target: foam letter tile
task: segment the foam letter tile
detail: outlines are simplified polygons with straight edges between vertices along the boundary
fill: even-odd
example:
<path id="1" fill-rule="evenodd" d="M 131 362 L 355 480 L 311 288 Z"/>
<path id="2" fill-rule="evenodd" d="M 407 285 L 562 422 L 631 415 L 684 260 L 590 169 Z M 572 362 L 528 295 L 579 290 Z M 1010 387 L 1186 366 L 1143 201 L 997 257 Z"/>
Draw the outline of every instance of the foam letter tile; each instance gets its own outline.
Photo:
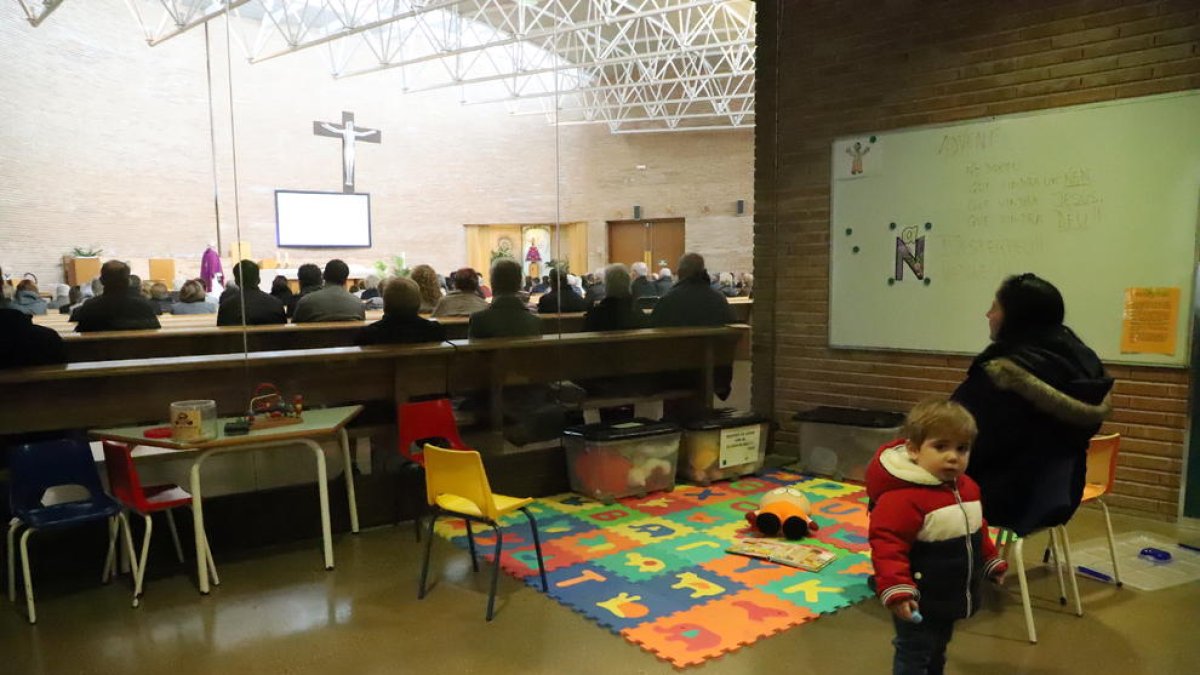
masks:
<path id="1" fill-rule="evenodd" d="M 741 495 L 741 493 L 728 489 L 723 483 L 714 483 L 707 486 L 687 486 L 682 489 L 677 488 L 673 494 L 681 497 L 697 505 L 706 505 L 721 502 Z"/>
<path id="2" fill-rule="evenodd" d="M 638 521 L 647 518 L 646 514 L 628 506 L 617 503 L 609 505 L 600 505 L 590 509 L 574 513 L 574 516 L 597 527 L 609 527 L 623 523 Z"/>
<path id="3" fill-rule="evenodd" d="M 869 515 L 865 504 L 853 499 L 826 499 L 812 504 L 813 513 L 809 515 L 815 518 L 823 517 L 830 520 L 866 528 L 869 522 Z"/>
<path id="4" fill-rule="evenodd" d="M 702 563 L 701 567 L 726 579 L 736 581 L 750 587 L 758 587 L 777 580 L 793 575 L 797 568 L 790 567 L 751 557 L 739 555 L 728 555 Z"/>
<path id="5" fill-rule="evenodd" d="M 836 561 L 819 573 L 800 572 L 762 586 L 762 591 L 819 614 L 829 613 L 858 601 L 865 597 L 863 591 L 869 594 L 862 580 L 836 574 Z"/>
<path id="6" fill-rule="evenodd" d="M 698 529 L 670 520 L 666 517 L 651 517 L 637 521 L 623 523 L 607 529 L 643 544 L 650 544 L 680 537 L 694 532 Z"/>
<path id="7" fill-rule="evenodd" d="M 633 509 L 649 516 L 660 516 L 684 510 L 695 508 L 695 503 L 683 497 L 679 490 L 672 492 L 657 492 L 644 497 L 632 497 L 620 501 L 623 506 Z"/>
<path id="8" fill-rule="evenodd" d="M 701 663 L 706 660 L 751 644 L 759 639 L 816 617 L 813 613 L 756 590 L 750 589 L 622 631 L 623 636 L 680 668 Z"/>
<path id="9" fill-rule="evenodd" d="M 624 551 L 591 561 L 594 566 L 605 569 L 630 582 L 639 582 L 673 572 L 688 569 L 691 565 L 684 559 L 673 556 L 665 544 Z"/>
<path id="10" fill-rule="evenodd" d="M 649 548 L 660 551 L 662 546 L 669 547 L 670 555 L 686 561 L 693 566 L 704 562 L 727 555 L 725 551 L 730 544 L 726 541 L 716 538 L 705 532 L 699 532 L 667 540 L 667 541 Z"/>
<path id="11" fill-rule="evenodd" d="M 603 505 L 602 503 L 574 493 L 566 493 L 549 497 L 539 498 L 536 502 L 552 510 L 570 514 L 575 514 L 579 512 L 593 510 Z"/>
<path id="12" fill-rule="evenodd" d="M 812 535 L 814 539 L 833 545 L 845 550 L 859 552 L 869 550 L 868 529 L 842 523 L 837 523 L 822 527 Z"/>
<path id="13" fill-rule="evenodd" d="M 568 553 L 577 560 L 592 560 L 638 547 L 638 542 L 617 532 L 613 529 L 594 529 L 543 543 L 543 550 Z"/>
<path id="14" fill-rule="evenodd" d="M 864 491 L 863 487 L 820 478 L 812 478 L 790 486 L 804 493 L 812 504 L 827 498 L 833 498 L 855 496 Z"/>

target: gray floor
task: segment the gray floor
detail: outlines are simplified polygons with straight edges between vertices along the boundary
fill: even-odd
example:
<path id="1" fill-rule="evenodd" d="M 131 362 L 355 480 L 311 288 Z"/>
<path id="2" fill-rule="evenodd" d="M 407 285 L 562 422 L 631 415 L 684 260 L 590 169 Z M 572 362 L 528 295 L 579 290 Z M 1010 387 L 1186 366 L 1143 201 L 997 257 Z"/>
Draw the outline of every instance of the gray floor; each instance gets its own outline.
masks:
<path id="1" fill-rule="evenodd" d="M 318 542 L 255 552 L 240 560 L 218 560 L 223 584 L 209 597 L 199 597 L 186 573 L 167 555 L 150 561 L 160 574 L 149 582 L 141 609 L 131 610 L 125 582 L 39 596 L 37 627 L 26 624 L 23 611 L 5 602 L 0 617 L 0 672 L 17 674 L 64 673 L 421 673 L 668 673 L 673 668 L 533 590 L 502 575 L 496 620 L 483 622 L 487 574 L 472 575 L 467 555 L 445 542 L 436 542 L 434 576 L 438 584 L 423 602 L 415 598 L 420 551 L 410 527 L 386 528 L 336 539 L 337 571 L 322 571 Z M 1196 623 L 1200 615 L 1200 582 L 1151 593 L 1080 580 L 1086 614 L 1079 619 L 1057 604 L 1057 581 L 1044 567 L 1031 573 L 1040 644 L 1027 644 L 1015 579 L 973 620 L 961 622 L 950 652 L 950 673 L 1194 673 L 1200 654 Z M 890 625 L 887 613 L 874 601 L 869 601 L 761 641 L 694 670 L 710 673 L 881 673 L 890 670 Z M 1102 520 L 1096 511 L 1084 510 L 1070 526 L 1074 542 L 1101 535 Z M 1174 535 L 1173 525 L 1117 515 L 1117 530 L 1146 530 Z M 1040 557 L 1041 540 L 1035 538 L 1026 549 L 1028 557 Z M 102 561 L 97 553 L 97 580 Z"/>

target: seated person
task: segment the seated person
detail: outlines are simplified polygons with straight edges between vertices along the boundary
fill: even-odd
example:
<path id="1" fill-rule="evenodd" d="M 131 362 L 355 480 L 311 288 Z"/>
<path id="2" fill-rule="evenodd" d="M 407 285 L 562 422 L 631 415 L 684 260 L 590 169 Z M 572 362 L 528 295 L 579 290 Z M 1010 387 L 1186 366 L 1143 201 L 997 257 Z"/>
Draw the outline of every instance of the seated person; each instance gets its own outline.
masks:
<path id="1" fill-rule="evenodd" d="M 612 264 L 604 270 L 604 285 L 607 293 L 602 300 L 588 310 L 584 322 L 584 331 L 602 331 L 645 328 L 648 322 L 645 314 L 634 307 L 631 292 L 631 281 L 629 269 L 624 264 Z"/>
<path id="2" fill-rule="evenodd" d="M 584 282 L 585 292 L 584 299 L 586 304 L 591 307 L 605 298 L 606 290 L 606 286 L 604 281 L 606 270 L 602 268 L 594 273 L 586 276 Z M 629 268 L 625 268 L 627 276 Z"/>
<path id="3" fill-rule="evenodd" d="M 13 298 L 9 305 L 10 308 L 31 315 L 45 315 L 47 311 L 47 302 L 41 298 L 35 281 L 28 279 L 23 279 L 16 286 Z"/>
<path id="4" fill-rule="evenodd" d="M 357 294 L 361 301 L 366 301 L 375 298 L 381 297 L 381 293 L 380 289 L 383 281 L 379 276 L 373 274 L 367 276 L 362 282 L 362 290 Z"/>
<path id="5" fill-rule="evenodd" d="M 631 293 L 634 300 L 643 297 L 660 296 L 659 290 L 655 282 L 648 277 L 649 272 L 647 264 L 640 261 L 633 263 L 630 267 L 631 273 L 633 277 L 631 284 Z"/>
<path id="6" fill-rule="evenodd" d="M 155 306 L 159 314 L 170 313 L 174 302 L 171 297 L 170 292 L 164 283 L 156 282 L 150 286 L 150 303 Z"/>
<path id="7" fill-rule="evenodd" d="M 544 276 L 533 284 L 529 292 L 532 294 L 540 294 L 545 293 L 550 289 L 549 278 L 548 276 Z"/>
<path id="8" fill-rule="evenodd" d="M 0 369 L 16 368 L 29 366 L 48 365 L 66 362 L 66 355 L 61 338 L 57 332 L 49 328 L 33 324 L 31 315 L 12 306 L 0 296 Z"/>
<path id="9" fill-rule="evenodd" d="M 410 277 L 417 284 L 421 294 L 421 313 L 432 313 L 443 295 L 440 281 L 435 270 L 429 265 L 422 264 L 414 267 L 411 272 Z"/>
<path id="10" fill-rule="evenodd" d="M 297 276 L 300 289 L 299 293 L 293 294 L 289 302 L 285 303 L 289 318 L 294 318 L 296 306 L 301 298 L 311 293 L 321 290 L 324 285 L 321 268 L 311 263 L 305 263 L 298 268 Z"/>
<path id="11" fill-rule="evenodd" d="M 58 308 L 59 313 L 69 315 L 84 301 L 84 292 L 83 288 L 89 288 L 91 287 L 70 286 L 68 293 L 68 303 Z"/>
<path id="12" fill-rule="evenodd" d="M 345 286 L 349 273 L 349 266 L 340 259 L 333 259 L 327 263 L 323 275 L 325 286 L 302 297 L 297 304 L 293 319 L 295 323 L 335 321 L 365 321 L 365 313 L 361 300 L 350 293 Z"/>
<path id="13" fill-rule="evenodd" d="M 488 303 L 478 293 L 478 279 L 474 270 L 470 268 L 462 268 L 453 274 L 454 289 L 438 301 L 432 312 L 432 316 L 436 317 L 451 316 L 468 316 L 474 313 L 488 308 Z"/>
<path id="14" fill-rule="evenodd" d="M 148 300 L 149 298 L 148 288 L 143 288 L 143 282 L 139 275 L 134 274 L 130 274 L 130 278 L 129 295 L 136 297 L 141 297 Z"/>
<path id="15" fill-rule="evenodd" d="M 282 275 L 276 275 L 272 281 L 270 295 L 278 299 L 290 310 L 296 301 L 295 294 L 291 289 L 286 277 Z"/>
<path id="16" fill-rule="evenodd" d="M 658 296 L 665 296 L 670 290 L 674 282 L 672 271 L 666 267 L 662 267 L 659 272 L 658 280 L 655 282 Z"/>
<path id="17" fill-rule="evenodd" d="M 55 296 L 47 305 L 48 310 L 58 310 L 73 303 L 70 299 L 70 291 L 72 287 L 66 284 L 56 284 Z"/>
<path id="18" fill-rule="evenodd" d="M 494 294 L 490 307 L 470 315 L 467 337 L 472 338 L 541 336 L 541 320 L 531 313 L 518 295 L 521 285 L 522 271 L 519 263 L 510 258 L 498 258 L 493 264 L 491 270 L 491 284 Z"/>
<path id="19" fill-rule="evenodd" d="M 390 279 L 384 284 L 383 291 L 384 315 L 382 319 L 364 327 L 355 338 L 355 345 L 439 342 L 445 340 L 445 329 L 439 323 L 422 318 L 418 315 L 422 299 L 418 284 L 410 278 L 397 277 Z"/>
<path id="20" fill-rule="evenodd" d="M 103 286 L 103 294 L 86 302 L 74 312 L 73 317 L 77 320 L 76 331 L 84 332 L 123 330 L 156 329 L 160 327 L 155 308 L 138 293 L 132 292 L 130 271 L 128 265 L 121 261 L 110 260 L 101 267 L 100 279 Z"/>
<path id="21" fill-rule="evenodd" d="M 238 291 L 221 302 L 218 312 L 217 326 L 236 326 L 243 325 L 243 306 L 244 304 L 245 325 L 283 324 L 287 322 L 284 306 L 278 299 L 271 296 L 260 289 L 260 272 L 257 264 L 249 260 L 243 260 L 234 265 L 234 275 Z"/>
<path id="22" fill-rule="evenodd" d="M 538 314 L 581 312 L 586 310 L 587 306 L 583 298 L 576 293 L 567 282 L 566 275 L 556 268 L 552 268 L 549 272 L 550 290 L 539 298 L 537 308 Z"/>
<path id="23" fill-rule="evenodd" d="M 217 313 L 217 306 L 213 303 L 206 301 L 206 294 L 202 285 L 198 280 L 189 280 L 182 285 L 179 294 L 179 301 L 171 306 L 171 313 L 175 315 L 208 314 Z"/>
<path id="24" fill-rule="evenodd" d="M 235 296 L 239 290 L 238 285 L 235 281 L 229 280 L 224 282 L 223 288 L 217 300 L 217 304 L 221 305 L 227 300 Z"/>
<path id="25" fill-rule="evenodd" d="M 651 327 L 690 326 L 718 326 L 734 322 L 735 318 L 725 296 L 711 287 L 703 256 L 695 253 L 688 253 L 681 258 L 678 269 L 678 281 L 672 288 L 655 306 L 650 321 Z"/>

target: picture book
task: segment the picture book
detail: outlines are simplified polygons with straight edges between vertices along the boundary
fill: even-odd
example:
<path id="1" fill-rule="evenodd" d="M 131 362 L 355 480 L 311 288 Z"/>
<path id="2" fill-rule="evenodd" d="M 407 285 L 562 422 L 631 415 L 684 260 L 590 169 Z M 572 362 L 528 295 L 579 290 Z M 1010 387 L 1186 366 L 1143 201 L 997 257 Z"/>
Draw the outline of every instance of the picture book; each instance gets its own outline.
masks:
<path id="1" fill-rule="evenodd" d="M 818 571 L 837 558 L 837 554 L 832 551 L 813 545 L 789 542 L 785 540 L 760 538 L 762 539 L 742 539 L 729 548 L 727 552 L 756 558 L 813 572 Z"/>

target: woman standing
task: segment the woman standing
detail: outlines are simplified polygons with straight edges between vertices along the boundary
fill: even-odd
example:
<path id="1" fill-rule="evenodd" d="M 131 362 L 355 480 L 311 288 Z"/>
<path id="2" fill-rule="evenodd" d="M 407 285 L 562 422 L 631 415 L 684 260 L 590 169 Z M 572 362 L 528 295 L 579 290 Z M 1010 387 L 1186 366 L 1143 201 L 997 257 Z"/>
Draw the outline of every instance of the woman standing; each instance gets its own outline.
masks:
<path id="1" fill-rule="evenodd" d="M 1098 357 L 1063 322 L 1065 312 L 1062 296 L 1053 285 L 1029 272 L 1006 279 L 997 291 L 988 316 L 992 344 L 976 357 L 952 398 L 965 406 L 976 418 L 979 430 L 967 472 L 980 486 L 985 518 L 991 523 L 1023 535 L 1035 529 L 1065 523 L 1079 506 L 1085 481 L 1087 445 L 1111 409 L 1108 396 L 1112 383 Z"/>

